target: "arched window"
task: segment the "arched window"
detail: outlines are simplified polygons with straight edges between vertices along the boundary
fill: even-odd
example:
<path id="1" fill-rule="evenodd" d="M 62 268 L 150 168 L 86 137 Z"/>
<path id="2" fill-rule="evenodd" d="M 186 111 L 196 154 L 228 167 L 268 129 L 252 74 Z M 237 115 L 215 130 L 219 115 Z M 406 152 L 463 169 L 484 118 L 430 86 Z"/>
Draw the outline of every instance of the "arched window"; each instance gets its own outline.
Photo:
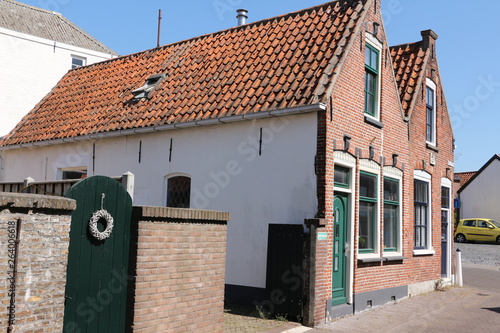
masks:
<path id="1" fill-rule="evenodd" d="M 167 207 L 184 208 L 190 208 L 190 195 L 191 181 L 190 177 L 184 176 L 175 176 L 168 179 L 167 186 Z"/>

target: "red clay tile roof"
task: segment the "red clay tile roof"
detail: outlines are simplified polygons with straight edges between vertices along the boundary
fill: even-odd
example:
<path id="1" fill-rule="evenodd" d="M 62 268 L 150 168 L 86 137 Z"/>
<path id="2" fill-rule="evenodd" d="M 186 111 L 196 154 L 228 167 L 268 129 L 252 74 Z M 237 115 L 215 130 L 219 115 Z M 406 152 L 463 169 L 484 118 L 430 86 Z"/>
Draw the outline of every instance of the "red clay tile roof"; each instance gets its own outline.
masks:
<path id="1" fill-rule="evenodd" d="M 459 187 L 460 188 L 472 178 L 477 172 L 478 171 L 475 171 L 471 172 L 458 172 L 454 174 L 454 176 L 460 178 Z"/>
<path id="2" fill-rule="evenodd" d="M 417 89 L 418 81 L 421 76 L 424 65 L 427 52 L 423 48 L 423 42 L 412 43 L 394 46 L 390 48 L 396 79 L 399 89 L 400 97 L 403 109 L 406 116 L 410 115 L 413 100 Z"/>
<path id="3" fill-rule="evenodd" d="M 89 135 L 98 133 L 231 116 L 313 104 L 326 100 L 325 93 L 335 74 L 355 29 L 360 23 L 370 0 L 340 0 L 316 7 L 180 42 L 154 49 L 75 69 L 68 72 L 57 85 L 0 143 L 4 146 Z M 133 100 L 131 92 L 143 85 L 149 76 L 163 73 L 167 75 L 146 100 Z"/>

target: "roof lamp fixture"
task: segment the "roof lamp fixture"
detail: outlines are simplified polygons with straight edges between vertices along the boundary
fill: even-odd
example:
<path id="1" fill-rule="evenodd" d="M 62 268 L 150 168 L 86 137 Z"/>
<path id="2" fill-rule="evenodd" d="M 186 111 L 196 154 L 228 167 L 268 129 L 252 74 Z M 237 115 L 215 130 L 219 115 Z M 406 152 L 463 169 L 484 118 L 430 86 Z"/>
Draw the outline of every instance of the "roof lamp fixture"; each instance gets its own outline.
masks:
<path id="1" fill-rule="evenodd" d="M 373 22 L 373 32 L 375 36 L 378 35 L 380 24 L 377 22 Z"/>
<path id="2" fill-rule="evenodd" d="M 167 74 L 157 74 L 149 77 L 148 78 L 143 86 L 139 88 L 132 91 L 132 95 L 133 94 L 135 99 L 138 99 L 147 98 L 150 92 L 154 90 L 156 87 L 166 75 Z"/>

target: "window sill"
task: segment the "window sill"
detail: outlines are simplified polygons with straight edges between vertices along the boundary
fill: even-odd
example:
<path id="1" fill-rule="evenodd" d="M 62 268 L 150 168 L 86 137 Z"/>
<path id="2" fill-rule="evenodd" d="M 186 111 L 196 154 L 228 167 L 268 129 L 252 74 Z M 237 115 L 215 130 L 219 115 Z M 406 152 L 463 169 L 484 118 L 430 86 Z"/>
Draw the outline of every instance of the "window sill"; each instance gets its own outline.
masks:
<path id="1" fill-rule="evenodd" d="M 372 117 L 365 114 L 364 118 L 365 122 L 378 128 L 382 129 L 384 126 L 384 124 Z"/>
<path id="2" fill-rule="evenodd" d="M 364 263 L 381 262 L 385 261 L 385 259 L 381 257 L 367 257 L 363 258 L 358 258 L 358 262 Z"/>
<path id="3" fill-rule="evenodd" d="M 432 144 L 428 142 L 426 144 L 426 148 L 432 150 L 436 152 L 439 152 L 439 148 Z"/>
<path id="4" fill-rule="evenodd" d="M 382 258 L 386 260 L 384 261 L 402 261 L 408 259 L 408 257 L 400 256 L 385 256 Z"/>
<path id="5" fill-rule="evenodd" d="M 417 249 L 412 251 L 414 256 L 425 255 L 434 255 L 436 253 L 435 250 L 431 249 L 423 249 L 421 250 Z"/>

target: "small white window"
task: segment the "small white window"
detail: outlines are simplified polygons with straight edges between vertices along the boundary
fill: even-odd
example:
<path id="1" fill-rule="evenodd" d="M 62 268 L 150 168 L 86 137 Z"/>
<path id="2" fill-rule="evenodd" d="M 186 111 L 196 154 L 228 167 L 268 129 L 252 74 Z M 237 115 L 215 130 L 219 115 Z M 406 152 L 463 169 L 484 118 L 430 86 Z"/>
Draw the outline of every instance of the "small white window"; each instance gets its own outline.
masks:
<path id="1" fill-rule="evenodd" d="M 72 56 L 72 64 L 71 68 L 74 68 L 81 67 L 86 65 L 86 58 L 76 56 Z"/>
<path id="2" fill-rule="evenodd" d="M 74 167 L 76 168 L 72 168 L 60 169 L 61 180 L 79 179 L 82 179 L 87 177 L 87 168 L 85 167 Z"/>

